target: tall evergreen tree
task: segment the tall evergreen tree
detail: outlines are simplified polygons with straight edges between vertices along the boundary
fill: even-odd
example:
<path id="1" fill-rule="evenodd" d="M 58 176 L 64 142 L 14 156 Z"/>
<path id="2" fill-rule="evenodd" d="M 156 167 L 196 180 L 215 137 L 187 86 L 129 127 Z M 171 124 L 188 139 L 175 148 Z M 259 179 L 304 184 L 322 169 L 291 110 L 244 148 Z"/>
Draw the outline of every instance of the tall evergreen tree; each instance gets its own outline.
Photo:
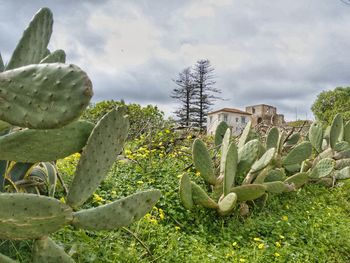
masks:
<path id="1" fill-rule="evenodd" d="M 207 118 L 207 114 L 209 113 L 210 107 L 216 99 L 221 99 L 215 95 L 222 92 L 214 87 L 216 82 L 215 80 L 214 69 L 211 65 L 209 60 L 204 59 L 202 60 L 198 60 L 194 66 L 192 74 L 193 82 L 196 93 L 195 92 L 195 97 L 194 104 L 196 107 L 194 122 L 203 132 L 206 128 Z"/>
<path id="2" fill-rule="evenodd" d="M 180 72 L 178 77 L 174 82 L 178 87 L 173 89 L 171 97 L 177 99 L 180 103 L 179 108 L 174 112 L 176 115 L 180 124 L 182 125 L 189 126 L 193 124 L 194 118 L 194 102 L 196 91 L 193 82 L 192 77 L 191 70 L 189 67 Z"/>

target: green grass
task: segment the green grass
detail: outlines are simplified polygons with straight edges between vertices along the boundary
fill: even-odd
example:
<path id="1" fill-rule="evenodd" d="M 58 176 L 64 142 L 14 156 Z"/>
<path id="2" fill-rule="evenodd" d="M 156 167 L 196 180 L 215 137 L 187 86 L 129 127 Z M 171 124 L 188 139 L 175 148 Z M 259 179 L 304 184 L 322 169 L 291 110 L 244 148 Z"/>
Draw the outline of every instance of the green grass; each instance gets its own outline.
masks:
<path id="1" fill-rule="evenodd" d="M 309 185 L 297 191 L 280 195 L 270 195 L 266 207 L 253 207 L 248 217 L 242 218 L 236 214 L 228 217 L 219 217 L 215 211 L 198 208 L 188 212 L 180 205 L 177 194 L 179 168 L 185 165 L 170 158 L 153 163 L 145 170 L 131 163 L 116 165 L 96 193 L 104 199 L 91 198 L 84 207 L 95 206 L 144 189 L 157 188 L 162 191 L 163 196 L 155 209 L 148 215 L 128 228 L 134 235 L 124 229 L 110 232 L 100 232 L 78 231 L 69 226 L 51 236 L 70 253 L 77 262 L 250 262 L 350 262 L 350 219 L 349 215 L 350 205 L 350 183 L 331 189 L 316 185 Z M 0 252 L 17 259 L 21 262 L 31 262 L 30 257 L 31 241 L 17 242 L 3 241 L 0 245 Z M 73 171 L 69 165 L 64 167 L 66 180 Z"/>

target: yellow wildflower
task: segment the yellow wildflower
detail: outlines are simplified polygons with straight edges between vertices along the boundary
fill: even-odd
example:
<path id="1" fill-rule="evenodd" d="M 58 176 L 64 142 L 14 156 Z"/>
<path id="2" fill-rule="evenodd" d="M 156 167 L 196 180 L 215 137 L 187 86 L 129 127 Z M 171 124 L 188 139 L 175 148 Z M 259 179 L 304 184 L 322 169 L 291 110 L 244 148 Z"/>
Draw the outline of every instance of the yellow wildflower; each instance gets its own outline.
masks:
<path id="1" fill-rule="evenodd" d="M 195 176 L 196 175 L 198 177 L 201 175 L 200 172 L 196 172 Z"/>
<path id="2" fill-rule="evenodd" d="M 282 220 L 284 221 L 288 221 L 288 216 L 284 215 L 283 217 L 282 215 Z"/>
<path id="3" fill-rule="evenodd" d="M 258 242 L 262 242 L 262 239 L 258 237 L 254 237 L 256 238 L 253 238 L 253 240 Z"/>
<path id="4" fill-rule="evenodd" d="M 140 184 L 140 185 L 144 183 L 142 180 L 140 180 L 136 182 L 138 183 L 136 184 Z"/>
<path id="5" fill-rule="evenodd" d="M 285 237 L 283 235 L 279 235 L 280 239 L 284 239 Z"/>
<path id="6" fill-rule="evenodd" d="M 158 221 L 154 218 L 152 218 L 148 221 L 153 224 L 158 224 Z"/>
<path id="7" fill-rule="evenodd" d="M 237 242 L 233 242 L 232 245 L 233 247 L 237 246 Z"/>
<path id="8" fill-rule="evenodd" d="M 66 203 L 66 202 L 64 197 L 61 197 L 60 200 L 61 203 Z"/>
<path id="9" fill-rule="evenodd" d="M 281 243 L 279 242 L 275 242 L 276 247 L 281 247 Z"/>
<path id="10" fill-rule="evenodd" d="M 265 247 L 266 246 L 262 243 L 261 242 L 258 246 L 259 249 L 264 249 Z"/>
<path id="11" fill-rule="evenodd" d="M 178 231 L 181 229 L 179 226 L 175 226 L 175 230 Z"/>
<path id="12" fill-rule="evenodd" d="M 166 133 L 170 133 L 170 130 L 166 129 L 165 132 Z"/>
<path id="13" fill-rule="evenodd" d="M 246 259 L 241 258 L 240 257 L 239 262 L 246 262 Z"/>
<path id="14" fill-rule="evenodd" d="M 280 254 L 276 252 L 277 253 L 274 253 L 275 258 L 276 257 L 280 257 Z"/>
<path id="15" fill-rule="evenodd" d="M 105 201 L 102 197 L 97 194 L 93 194 L 93 202 L 98 203 Z"/>
<path id="16" fill-rule="evenodd" d="M 162 221 L 165 217 L 165 216 L 164 212 L 160 207 L 159 210 L 159 217 Z"/>

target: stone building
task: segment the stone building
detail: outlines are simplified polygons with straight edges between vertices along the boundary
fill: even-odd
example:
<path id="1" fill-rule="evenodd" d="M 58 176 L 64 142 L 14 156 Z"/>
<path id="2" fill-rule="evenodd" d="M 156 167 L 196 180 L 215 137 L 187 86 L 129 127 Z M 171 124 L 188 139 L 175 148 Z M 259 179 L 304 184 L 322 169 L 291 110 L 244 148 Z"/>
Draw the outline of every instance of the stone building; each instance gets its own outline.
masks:
<path id="1" fill-rule="evenodd" d="M 285 123 L 284 116 L 283 114 L 278 114 L 277 111 L 276 107 L 274 107 L 270 105 L 262 104 L 258 105 L 247 106 L 245 111 L 251 114 L 251 119 L 253 127 L 254 126 L 261 123 L 270 125 L 274 125 L 279 126 L 284 124 Z"/>
<path id="2" fill-rule="evenodd" d="M 238 109 L 232 108 L 223 108 L 209 113 L 208 115 L 207 122 L 207 134 L 209 134 L 213 135 L 218 125 L 221 121 L 225 121 L 231 129 L 233 135 L 238 136 L 236 135 L 240 135 L 247 123 L 251 120 L 251 115 L 253 114 Z"/>

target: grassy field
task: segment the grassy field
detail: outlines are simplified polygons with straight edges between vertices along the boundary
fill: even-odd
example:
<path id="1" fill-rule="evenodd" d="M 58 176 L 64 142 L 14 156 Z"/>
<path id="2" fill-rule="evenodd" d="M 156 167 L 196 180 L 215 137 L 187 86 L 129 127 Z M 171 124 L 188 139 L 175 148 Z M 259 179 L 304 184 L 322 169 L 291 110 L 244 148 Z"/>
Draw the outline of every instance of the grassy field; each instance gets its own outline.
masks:
<path id="1" fill-rule="evenodd" d="M 220 217 L 213 211 L 198 208 L 190 212 L 185 210 L 180 204 L 178 198 L 178 177 L 180 169 L 185 163 L 173 158 L 165 158 L 161 160 L 154 160 L 148 167 L 122 162 L 116 164 L 107 178 L 85 207 L 97 206 L 134 192 L 151 188 L 159 188 L 164 196 L 153 210 L 138 222 L 126 228 L 111 232 L 98 232 L 78 231 L 68 227 L 54 234 L 53 238 L 78 262 L 274 262 L 350 262 L 350 219 L 349 215 L 350 203 L 350 182 L 346 182 L 342 185 L 331 189 L 316 185 L 309 185 L 297 191 L 279 195 L 270 195 L 265 207 L 254 206 L 248 217 L 242 218 L 238 215 Z M 0 245 L 0 251 L 17 259 L 21 262 L 30 262 L 31 241 L 14 242 L 4 241 Z M 68 184 L 74 169 L 75 157 L 62 160 L 59 166 Z"/>

